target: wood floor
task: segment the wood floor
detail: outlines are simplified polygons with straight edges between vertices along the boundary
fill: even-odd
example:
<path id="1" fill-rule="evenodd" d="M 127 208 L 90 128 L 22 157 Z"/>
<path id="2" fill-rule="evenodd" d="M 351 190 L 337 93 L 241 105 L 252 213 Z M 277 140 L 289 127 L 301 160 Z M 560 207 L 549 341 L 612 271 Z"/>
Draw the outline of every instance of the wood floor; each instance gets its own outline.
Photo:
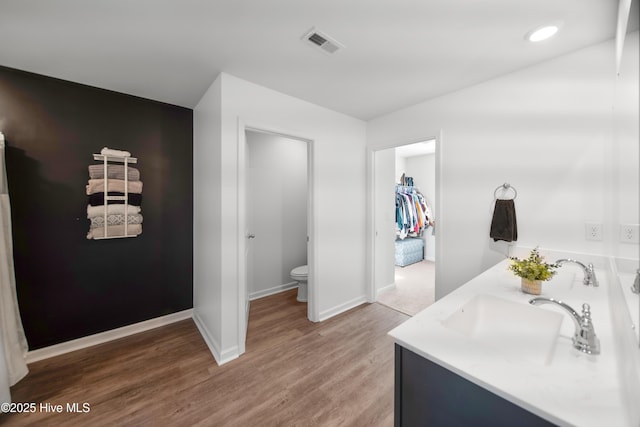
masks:
<path id="1" fill-rule="evenodd" d="M 35 402 L 38 408 L 34 414 L 0 414 L 0 425 L 59 425 L 245 426 L 393 426 L 393 341 L 386 333 L 409 317 L 379 304 L 366 304 L 321 323 L 311 323 L 306 318 L 306 305 L 296 302 L 296 290 L 252 301 L 245 354 L 238 359 L 218 367 L 193 322 L 187 320 L 119 340 L 31 364 L 29 375 L 11 389 L 14 402 Z M 75 403 L 89 403 L 90 411 L 85 413 L 66 413 L 66 403 Z M 48 413 L 40 409 L 40 404 L 64 405 L 63 413 Z"/>

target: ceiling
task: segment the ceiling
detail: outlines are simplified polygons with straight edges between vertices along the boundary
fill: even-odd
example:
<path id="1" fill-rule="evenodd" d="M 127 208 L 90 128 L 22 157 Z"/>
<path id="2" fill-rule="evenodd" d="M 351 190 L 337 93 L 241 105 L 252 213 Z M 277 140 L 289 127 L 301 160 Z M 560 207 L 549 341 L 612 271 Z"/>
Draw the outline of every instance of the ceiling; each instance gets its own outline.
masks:
<path id="1" fill-rule="evenodd" d="M 434 138 L 429 140 L 419 142 L 395 147 L 395 155 L 398 157 L 408 158 L 413 157 L 426 155 L 435 153 L 435 149 L 436 141 Z"/>
<path id="2" fill-rule="evenodd" d="M 193 108 L 219 73 L 224 72 L 354 117 L 367 120 L 615 37 L 617 2 L 613 0 L 483 0 L 325 0 L 321 1 L 295 0 L 1 0 L 0 5 L 0 65 Z M 302 41 L 302 36 L 313 26 L 347 46 L 331 56 Z M 533 28 L 551 21 L 562 21 L 562 29 L 553 39 L 537 44 L 526 42 L 523 36 Z"/>

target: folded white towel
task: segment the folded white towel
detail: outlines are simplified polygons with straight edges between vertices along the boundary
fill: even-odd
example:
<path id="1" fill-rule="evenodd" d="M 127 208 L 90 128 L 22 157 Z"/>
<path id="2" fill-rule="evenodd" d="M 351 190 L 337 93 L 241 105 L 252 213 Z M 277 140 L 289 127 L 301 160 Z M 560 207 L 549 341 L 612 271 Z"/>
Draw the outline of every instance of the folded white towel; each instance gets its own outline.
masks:
<path id="1" fill-rule="evenodd" d="M 127 151 L 126 151 L 111 149 L 105 147 L 101 150 L 101 154 L 105 156 L 124 157 L 130 157 L 131 153 Z"/>
<path id="2" fill-rule="evenodd" d="M 107 233 L 106 237 L 120 237 L 124 236 L 124 225 L 115 225 L 111 226 L 107 226 L 106 229 Z M 105 237 L 105 231 L 104 227 L 100 227 L 96 228 L 91 228 L 87 235 L 87 239 L 100 238 Z M 136 236 L 142 233 L 142 224 L 132 224 L 128 226 L 127 232 L 127 236 Z"/>
<path id="3" fill-rule="evenodd" d="M 108 226 L 117 225 L 123 225 L 125 222 L 125 214 L 108 214 L 106 222 Z M 91 222 L 90 228 L 104 227 L 105 222 L 104 220 L 104 216 L 98 216 L 90 218 Z M 129 214 L 127 220 L 128 224 L 140 224 L 144 221 L 142 215 L 138 214 Z"/>
<path id="4" fill-rule="evenodd" d="M 107 177 L 110 179 L 124 179 L 124 165 L 108 164 L 107 169 Z M 91 179 L 104 179 L 104 164 L 94 164 L 88 166 L 89 175 Z M 132 167 L 128 167 L 128 181 L 140 181 L 140 174 L 138 169 Z"/>
<path id="5" fill-rule="evenodd" d="M 88 184 L 86 187 L 86 194 L 89 195 L 105 191 L 104 179 L 89 179 Z M 108 179 L 108 192 L 125 192 L 125 181 L 117 179 Z M 142 191 L 143 185 L 142 181 L 129 181 L 127 187 L 129 193 L 136 193 L 140 194 Z"/>

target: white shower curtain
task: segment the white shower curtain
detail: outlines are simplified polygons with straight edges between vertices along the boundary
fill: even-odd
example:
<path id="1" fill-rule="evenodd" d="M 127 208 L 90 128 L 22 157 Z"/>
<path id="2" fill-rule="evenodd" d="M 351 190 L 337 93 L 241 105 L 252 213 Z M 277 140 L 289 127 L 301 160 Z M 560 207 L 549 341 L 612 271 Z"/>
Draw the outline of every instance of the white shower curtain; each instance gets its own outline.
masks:
<path id="1" fill-rule="evenodd" d="M 0 348 L 3 352 L 0 357 L 0 396 L 3 402 L 7 401 L 7 392 L 5 382 L 10 386 L 15 384 L 28 373 L 25 357 L 28 347 L 19 312 L 16 290 L 13 258 L 11 217 L 9 196 L 7 186 L 5 160 L 5 144 L 4 135 L 0 132 Z"/>

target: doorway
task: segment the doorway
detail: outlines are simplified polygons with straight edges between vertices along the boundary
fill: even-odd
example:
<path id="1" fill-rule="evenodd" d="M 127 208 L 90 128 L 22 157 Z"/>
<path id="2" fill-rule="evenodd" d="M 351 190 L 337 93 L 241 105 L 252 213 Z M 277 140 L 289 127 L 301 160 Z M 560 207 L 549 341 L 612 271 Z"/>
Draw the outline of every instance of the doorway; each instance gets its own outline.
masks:
<path id="1" fill-rule="evenodd" d="M 436 242 L 435 228 L 436 208 L 436 140 L 431 138 L 427 140 L 373 152 L 374 184 L 374 256 L 373 281 L 376 301 L 391 308 L 412 316 L 435 302 Z"/>
<path id="2" fill-rule="evenodd" d="M 267 130 L 263 127 L 254 127 L 239 123 L 241 139 L 239 146 L 239 240 L 239 291 L 241 315 L 240 342 L 245 343 L 250 307 L 250 301 L 297 287 L 298 283 L 290 277 L 291 269 L 304 265 L 308 265 L 307 300 L 305 310 L 308 319 L 314 321 L 316 296 L 313 287 L 313 194 L 312 141 L 286 132 Z"/>

